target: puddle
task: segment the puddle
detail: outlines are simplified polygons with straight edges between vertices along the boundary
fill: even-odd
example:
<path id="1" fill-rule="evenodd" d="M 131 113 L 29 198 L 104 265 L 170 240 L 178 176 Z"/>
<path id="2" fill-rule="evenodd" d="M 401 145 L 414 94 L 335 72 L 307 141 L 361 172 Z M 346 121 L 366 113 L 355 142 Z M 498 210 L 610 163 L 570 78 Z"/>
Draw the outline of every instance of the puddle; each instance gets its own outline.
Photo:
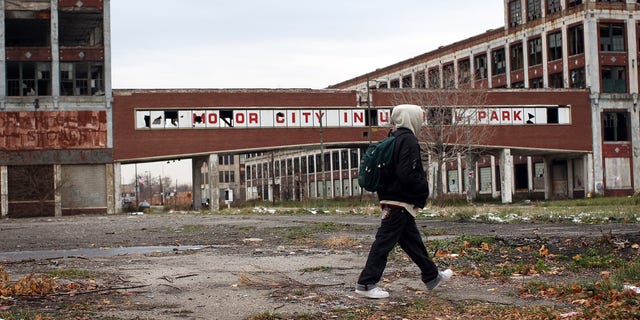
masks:
<path id="1" fill-rule="evenodd" d="M 132 254 L 141 254 L 162 252 L 194 250 L 198 250 L 211 246 L 140 246 L 138 247 L 101 248 L 76 249 L 62 250 L 49 250 L 27 251 L 4 252 L 0 252 L 0 261 L 16 261 L 32 259 L 47 259 L 73 257 L 83 257 L 87 258 L 92 257 L 105 257 Z"/>

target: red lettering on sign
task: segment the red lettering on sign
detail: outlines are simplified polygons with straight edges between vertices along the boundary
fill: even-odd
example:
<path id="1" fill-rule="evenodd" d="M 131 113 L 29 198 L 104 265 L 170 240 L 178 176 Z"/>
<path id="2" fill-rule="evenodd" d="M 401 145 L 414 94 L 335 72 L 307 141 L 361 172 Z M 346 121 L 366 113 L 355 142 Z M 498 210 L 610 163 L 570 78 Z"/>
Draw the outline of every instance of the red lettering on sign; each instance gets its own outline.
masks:
<path id="1" fill-rule="evenodd" d="M 478 122 L 482 122 L 483 120 L 487 118 L 487 112 L 483 110 L 477 112 L 478 116 Z"/>
<path id="2" fill-rule="evenodd" d="M 276 123 L 282 124 L 285 123 L 286 119 L 284 113 L 280 112 L 279 111 L 276 115 Z"/>
<path id="3" fill-rule="evenodd" d="M 291 118 L 290 116 L 290 122 L 293 124 L 297 123 L 296 122 L 296 114 L 295 112 L 291 112 L 290 114 Z"/>
<path id="4" fill-rule="evenodd" d="M 304 123 L 311 123 L 311 118 L 310 120 L 311 112 L 305 111 L 301 113 L 303 114 L 302 115 L 304 119 Z"/>
<path id="5" fill-rule="evenodd" d="M 207 122 L 210 124 L 217 124 L 218 122 L 218 118 L 216 113 L 209 113 L 207 118 Z M 203 116 L 204 118 L 204 115 Z"/>
<path id="6" fill-rule="evenodd" d="M 521 116 L 522 110 L 518 110 L 520 111 L 514 111 L 513 116 L 513 121 L 522 121 L 522 117 Z"/>
<path id="7" fill-rule="evenodd" d="M 498 115 L 496 111 L 491 111 L 490 120 L 491 121 L 499 121 L 499 119 Z"/>
<path id="8" fill-rule="evenodd" d="M 236 124 L 244 124 L 245 120 L 245 115 L 242 113 L 237 113 L 235 118 Z"/>
<path id="9" fill-rule="evenodd" d="M 379 112 L 379 123 L 388 123 L 389 121 L 389 114 L 386 112 Z M 423 122 L 425 119 L 425 115 L 423 112 Z"/>
<path id="10" fill-rule="evenodd" d="M 509 110 L 503 110 L 502 113 L 502 121 L 511 121 L 511 114 Z"/>
<path id="11" fill-rule="evenodd" d="M 252 112 L 248 114 L 249 116 L 249 121 L 250 125 L 252 123 L 259 124 L 259 117 L 258 113 Z"/>
<path id="12" fill-rule="evenodd" d="M 354 116 L 353 123 L 364 123 L 364 113 L 362 112 L 355 112 L 353 116 Z"/>

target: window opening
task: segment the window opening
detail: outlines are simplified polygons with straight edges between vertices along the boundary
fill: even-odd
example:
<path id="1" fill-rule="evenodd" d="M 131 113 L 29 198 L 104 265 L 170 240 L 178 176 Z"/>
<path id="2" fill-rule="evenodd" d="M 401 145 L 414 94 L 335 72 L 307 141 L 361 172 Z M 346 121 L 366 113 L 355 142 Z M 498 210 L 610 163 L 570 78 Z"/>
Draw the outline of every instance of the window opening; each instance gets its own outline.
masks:
<path id="1" fill-rule="evenodd" d="M 604 141 L 611 142 L 629 141 L 629 113 L 625 112 L 603 112 Z"/>
<path id="2" fill-rule="evenodd" d="M 606 52 L 621 52 L 625 51 L 625 41 L 624 24 L 604 23 L 600 25 L 600 50 Z"/>
<path id="3" fill-rule="evenodd" d="M 510 49 L 511 71 L 519 70 L 523 69 L 524 66 L 523 61 L 523 47 L 522 43 L 518 43 L 511 45 Z"/>
<path id="4" fill-rule="evenodd" d="M 492 71 L 494 76 L 504 74 L 506 70 L 505 55 L 505 51 L 504 47 L 496 50 L 495 49 L 492 53 Z"/>
<path id="5" fill-rule="evenodd" d="M 626 84 L 626 71 L 625 67 L 621 66 L 606 66 L 602 68 L 602 91 L 605 93 L 627 93 Z"/>
<path id="6" fill-rule="evenodd" d="M 553 33 L 548 36 L 548 60 L 551 61 L 562 59 L 562 36 L 561 32 L 555 32 L 557 33 Z"/>
<path id="7" fill-rule="evenodd" d="M 573 27 L 569 28 L 568 33 L 569 41 L 569 55 L 575 55 L 584 53 L 584 30 L 583 25 L 578 25 Z"/>
<path id="8" fill-rule="evenodd" d="M 529 62 L 529 66 L 533 66 L 538 65 L 542 63 L 542 42 L 541 38 L 536 38 L 538 39 L 533 39 L 528 41 L 528 48 L 529 56 L 528 54 Z"/>

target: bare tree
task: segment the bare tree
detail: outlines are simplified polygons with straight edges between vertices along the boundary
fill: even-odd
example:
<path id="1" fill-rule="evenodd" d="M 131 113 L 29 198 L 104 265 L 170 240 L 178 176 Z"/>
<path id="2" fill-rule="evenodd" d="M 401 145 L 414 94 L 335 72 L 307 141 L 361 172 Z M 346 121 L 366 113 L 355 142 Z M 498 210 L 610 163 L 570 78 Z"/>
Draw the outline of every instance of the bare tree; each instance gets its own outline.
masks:
<path id="1" fill-rule="evenodd" d="M 440 89 L 404 89 L 398 90 L 393 99 L 395 104 L 411 104 L 418 105 L 424 108 L 426 116 L 426 127 L 422 130 L 419 140 L 421 144 L 424 159 L 428 164 L 424 167 L 431 168 L 430 164 L 437 169 L 433 171 L 433 178 L 432 194 L 440 205 L 444 205 L 443 196 L 446 189 L 442 182 L 442 170 L 449 161 L 457 161 L 458 157 L 466 158 L 466 176 L 467 198 L 470 202 L 475 196 L 475 173 L 472 171 L 479 156 L 486 152 L 484 146 L 494 133 L 491 126 L 478 124 L 477 112 L 486 103 L 487 91 L 483 88 L 474 89 L 467 85 L 459 85 L 458 88 Z"/>

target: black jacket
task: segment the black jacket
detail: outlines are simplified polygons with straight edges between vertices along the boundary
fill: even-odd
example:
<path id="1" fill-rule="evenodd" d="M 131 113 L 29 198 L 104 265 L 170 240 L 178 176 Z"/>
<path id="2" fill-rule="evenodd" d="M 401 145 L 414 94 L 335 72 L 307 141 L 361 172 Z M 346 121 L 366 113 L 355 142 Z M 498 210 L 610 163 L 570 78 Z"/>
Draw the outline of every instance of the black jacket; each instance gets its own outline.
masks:
<path id="1" fill-rule="evenodd" d="M 393 167 L 383 171 L 381 177 L 382 187 L 378 192 L 379 200 L 387 200 L 403 202 L 414 205 L 419 208 L 423 208 L 426 204 L 426 200 L 429 194 L 429 189 L 420 153 L 420 147 L 416 136 L 408 128 L 399 128 L 392 133 L 396 138 L 393 156 Z"/>

